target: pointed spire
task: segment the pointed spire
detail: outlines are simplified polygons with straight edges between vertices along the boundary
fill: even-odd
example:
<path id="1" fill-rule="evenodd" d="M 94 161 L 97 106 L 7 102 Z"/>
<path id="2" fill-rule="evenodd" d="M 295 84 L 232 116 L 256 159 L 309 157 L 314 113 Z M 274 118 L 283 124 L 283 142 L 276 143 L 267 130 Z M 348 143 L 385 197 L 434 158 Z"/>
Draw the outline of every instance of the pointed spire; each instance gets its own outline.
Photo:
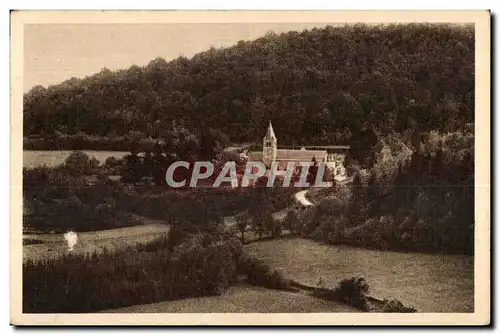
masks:
<path id="1" fill-rule="evenodd" d="M 276 139 L 276 138 L 272 125 L 271 121 L 269 121 L 268 129 L 267 130 L 266 134 L 266 138 Z"/>

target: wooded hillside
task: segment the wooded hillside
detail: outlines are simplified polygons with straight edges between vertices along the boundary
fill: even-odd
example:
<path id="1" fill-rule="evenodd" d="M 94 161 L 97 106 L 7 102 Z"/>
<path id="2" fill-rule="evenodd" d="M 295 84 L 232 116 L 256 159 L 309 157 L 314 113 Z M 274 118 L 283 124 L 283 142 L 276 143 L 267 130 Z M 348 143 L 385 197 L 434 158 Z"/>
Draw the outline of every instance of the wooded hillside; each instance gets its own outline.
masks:
<path id="1" fill-rule="evenodd" d="M 128 69 L 113 72 L 107 69 L 83 79 L 73 78 L 49 88 L 35 87 L 24 96 L 24 136 L 50 136 L 83 132 L 87 135 L 112 138 L 124 136 L 132 132 L 143 137 L 168 138 L 173 124 L 181 124 L 192 133 L 198 133 L 202 128 L 225 132 L 233 142 L 259 142 L 267 124 L 271 119 L 282 144 L 349 144 L 360 147 L 375 145 L 377 135 L 409 129 L 421 131 L 459 131 L 468 123 L 474 122 L 474 28 L 469 26 L 427 25 L 411 25 L 329 27 L 277 35 L 272 33 L 253 41 L 241 41 L 229 48 L 208 50 L 189 59 L 181 57 L 170 62 L 157 58 L 144 67 L 133 66 Z"/>

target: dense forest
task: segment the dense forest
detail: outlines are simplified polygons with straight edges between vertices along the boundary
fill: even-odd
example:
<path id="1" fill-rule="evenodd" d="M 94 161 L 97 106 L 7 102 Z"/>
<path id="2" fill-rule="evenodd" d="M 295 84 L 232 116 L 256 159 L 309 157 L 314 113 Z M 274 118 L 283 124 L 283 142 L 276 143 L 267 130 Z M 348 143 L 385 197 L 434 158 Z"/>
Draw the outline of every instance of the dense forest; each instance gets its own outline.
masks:
<path id="1" fill-rule="evenodd" d="M 395 135 L 384 138 L 379 142 L 374 165 L 370 170 L 361 170 L 354 173 L 353 181 L 349 186 L 337 185 L 333 190 L 327 190 L 317 197 L 318 204 L 307 213 L 302 226 L 292 227 L 295 231 L 328 243 L 347 243 L 372 248 L 474 254 L 474 137 L 471 128 L 464 131 L 444 134 L 436 132 L 424 133 L 420 141 L 412 146 L 410 139 Z"/>
<path id="2" fill-rule="evenodd" d="M 116 149 L 125 142 L 172 137 L 172 129 L 180 125 L 197 137 L 203 128 L 225 133 L 231 142 L 259 142 L 267 124 L 271 119 L 282 144 L 350 144 L 359 157 L 376 144 L 378 135 L 411 129 L 421 132 L 435 130 L 443 132 L 460 131 L 466 124 L 474 121 L 474 30 L 472 26 L 409 24 L 405 25 L 371 26 L 361 25 L 331 27 L 278 34 L 270 33 L 254 41 L 241 41 L 232 47 L 220 49 L 212 48 L 189 59 L 180 57 L 170 62 L 157 58 L 144 67 L 135 66 L 119 71 L 104 69 L 99 73 L 82 79 L 72 78 L 60 84 L 45 88 L 37 85 L 24 95 L 24 124 L 25 148 L 37 148 L 35 137 L 50 139 L 43 145 L 57 148 L 84 149 L 92 143 L 107 143 L 106 149 Z M 75 148 L 71 137 L 78 137 L 82 144 Z"/>

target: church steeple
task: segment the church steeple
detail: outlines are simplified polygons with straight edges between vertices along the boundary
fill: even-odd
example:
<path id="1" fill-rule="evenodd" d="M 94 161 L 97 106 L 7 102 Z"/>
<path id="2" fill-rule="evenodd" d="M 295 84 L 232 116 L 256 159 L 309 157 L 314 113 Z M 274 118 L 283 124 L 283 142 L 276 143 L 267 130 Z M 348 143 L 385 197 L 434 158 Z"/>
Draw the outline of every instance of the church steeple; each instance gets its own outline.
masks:
<path id="1" fill-rule="evenodd" d="M 266 134 L 263 140 L 263 163 L 267 165 L 267 166 L 271 166 L 269 165 L 276 160 L 277 146 L 277 139 L 273 129 L 271 121 L 270 121 L 267 129 Z"/>
<path id="2" fill-rule="evenodd" d="M 269 121 L 269 123 L 266 134 L 266 138 L 272 139 L 276 139 L 276 138 L 272 125 L 271 121 Z"/>

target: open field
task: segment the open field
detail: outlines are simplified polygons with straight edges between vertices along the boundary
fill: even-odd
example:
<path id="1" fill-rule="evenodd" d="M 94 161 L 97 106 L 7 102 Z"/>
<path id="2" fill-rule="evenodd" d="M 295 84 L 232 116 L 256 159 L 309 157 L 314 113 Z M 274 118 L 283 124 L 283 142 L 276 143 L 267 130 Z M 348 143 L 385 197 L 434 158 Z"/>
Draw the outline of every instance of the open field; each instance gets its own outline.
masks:
<path id="1" fill-rule="evenodd" d="M 124 249 L 129 246 L 133 246 L 139 243 L 147 243 L 162 235 L 166 235 L 169 229 L 168 225 L 157 223 L 138 226 L 97 231 L 78 233 L 78 242 L 72 251 L 69 251 L 67 243 L 64 238 L 63 234 L 31 234 L 23 236 L 23 238 L 40 240 L 44 243 L 39 244 L 23 245 L 23 260 L 38 260 L 59 257 L 65 254 L 73 253 L 74 254 L 90 254 L 94 252 L 100 253 L 106 250 L 113 250 Z"/>
<path id="2" fill-rule="evenodd" d="M 282 272 L 285 277 L 307 285 L 316 286 L 321 276 L 324 286 L 332 286 L 342 279 L 355 276 L 363 276 L 370 286 L 372 296 L 382 299 L 398 299 L 406 305 L 415 307 L 420 312 L 474 312 L 474 274 L 473 257 L 460 255 L 444 255 L 379 251 L 343 246 L 323 245 L 313 241 L 300 238 L 285 238 L 269 241 L 255 242 L 244 247 L 246 251 L 265 261 L 272 267 Z"/>
<path id="3" fill-rule="evenodd" d="M 219 296 L 186 299 L 174 301 L 167 301 L 153 304 L 139 305 L 112 310 L 102 311 L 104 313 L 302 313 L 326 313 L 359 312 L 358 310 L 340 303 L 324 300 L 308 296 L 301 293 L 295 293 L 280 291 L 245 285 L 237 285 L 229 288 L 223 295 Z"/>
<path id="4" fill-rule="evenodd" d="M 73 151 L 71 150 L 55 150 L 51 151 L 45 150 L 23 150 L 23 167 L 32 168 L 45 165 L 49 167 L 54 167 L 62 164 Z M 95 157 L 101 164 L 104 163 L 107 158 L 111 157 L 122 158 L 131 152 L 119 151 L 108 151 L 86 150 L 81 150 L 90 157 Z M 242 150 L 248 146 L 248 144 L 243 144 L 241 145 L 230 146 L 224 149 L 224 152 L 229 153 L 233 152 L 237 153 L 238 151 Z"/>
<path id="5" fill-rule="evenodd" d="M 59 165 L 63 163 L 66 159 L 73 151 L 61 151 L 57 150 L 51 151 L 39 151 L 23 150 L 23 167 L 32 168 L 45 165 L 49 167 L 54 167 Z M 114 151 L 82 151 L 90 157 L 94 157 L 102 164 L 108 157 L 112 157 L 121 158 L 130 153 L 127 152 Z"/>

